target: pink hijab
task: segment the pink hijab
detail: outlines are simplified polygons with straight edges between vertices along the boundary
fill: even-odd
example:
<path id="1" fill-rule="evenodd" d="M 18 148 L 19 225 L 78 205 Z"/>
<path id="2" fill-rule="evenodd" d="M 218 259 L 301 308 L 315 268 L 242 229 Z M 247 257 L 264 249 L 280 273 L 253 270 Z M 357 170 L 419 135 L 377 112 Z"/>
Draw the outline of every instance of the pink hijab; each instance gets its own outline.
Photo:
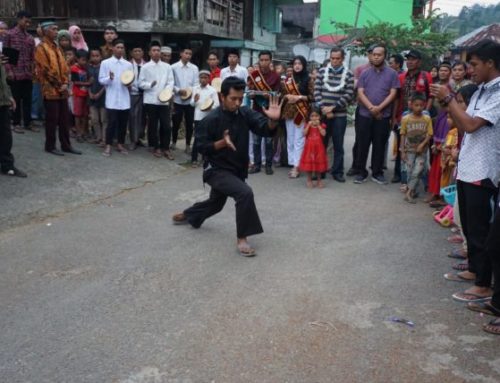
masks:
<path id="1" fill-rule="evenodd" d="M 74 25 L 69 27 L 69 32 L 71 39 L 71 46 L 77 50 L 84 50 L 88 51 L 88 46 L 82 34 L 80 40 L 78 41 L 74 39 L 75 32 L 78 30 L 81 32 L 80 28 L 78 26 Z"/>

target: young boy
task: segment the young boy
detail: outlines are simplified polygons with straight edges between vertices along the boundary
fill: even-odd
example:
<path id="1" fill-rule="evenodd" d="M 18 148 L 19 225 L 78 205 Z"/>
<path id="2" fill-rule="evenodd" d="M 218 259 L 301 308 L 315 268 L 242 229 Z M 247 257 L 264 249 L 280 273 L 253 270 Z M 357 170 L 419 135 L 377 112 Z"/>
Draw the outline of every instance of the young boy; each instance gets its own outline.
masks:
<path id="1" fill-rule="evenodd" d="M 96 140 L 95 141 L 100 147 L 104 147 L 105 135 L 107 120 L 105 105 L 105 88 L 99 83 L 98 78 L 102 56 L 99 49 L 95 48 L 90 50 L 90 64 L 88 68 L 89 76 L 91 80 L 91 85 L 89 89 L 89 96 L 90 116 L 92 128 L 94 132 Z"/>
<path id="2" fill-rule="evenodd" d="M 427 149 L 429 142 L 433 135 L 432 121 L 430 116 L 422 114 L 426 103 L 426 96 L 422 93 L 416 93 L 411 96 L 409 106 L 411 112 L 402 118 L 400 133 L 401 135 L 401 144 L 400 148 L 402 161 L 406 162 L 408 178 L 408 189 L 405 196 L 405 201 L 411 203 L 415 203 L 415 194 L 418 184 L 427 162 Z"/>
<path id="3" fill-rule="evenodd" d="M 200 122 L 209 112 L 219 106 L 219 99 L 217 91 L 210 85 L 209 86 L 211 72 L 207 70 L 201 70 L 199 73 L 199 79 L 200 85 L 193 88 L 193 94 L 191 100 L 191 106 L 195 107 L 194 118 L 194 123 L 195 137 L 193 147 L 191 153 L 191 158 L 192 168 L 198 167 L 197 133 Z M 208 99 L 213 99 L 213 106 L 207 111 L 200 110 Z"/>
<path id="4" fill-rule="evenodd" d="M 78 50 L 76 53 L 76 63 L 71 68 L 71 73 L 73 101 L 73 114 L 75 118 L 75 126 L 77 134 L 77 142 L 83 142 L 87 138 L 88 132 L 87 122 L 88 120 L 88 88 L 91 84 L 87 70 L 88 52 L 85 50 Z"/>

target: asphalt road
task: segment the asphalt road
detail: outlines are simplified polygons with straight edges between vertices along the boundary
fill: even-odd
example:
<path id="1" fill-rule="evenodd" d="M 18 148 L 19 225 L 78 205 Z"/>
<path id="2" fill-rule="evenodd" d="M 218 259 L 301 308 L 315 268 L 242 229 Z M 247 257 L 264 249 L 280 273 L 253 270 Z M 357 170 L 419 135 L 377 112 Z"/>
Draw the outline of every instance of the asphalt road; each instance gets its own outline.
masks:
<path id="1" fill-rule="evenodd" d="M 84 156 L 54 157 L 41 152 L 41 138 L 31 133 L 15 137 L 17 165 L 30 174 L 27 180 L 0 177 L 2 212 L 0 223 L 0 382 L 54 382 L 171 383 L 212 382 L 475 382 L 496 383 L 500 381 L 499 338 L 482 332 L 481 325 L 488 320 L 451 300 L 451 294 L 467 285 L 447 282 L 441 276 L 450 270 L 448 231 L 433 223 L 430 209 L 422 203 L 412 206 L 404 202 L 397 186 L 327 182 L 325 190 L 306 190 L 304 177 L 289 181 L 284 168 L 276 169 L 275 176 L 255 175 L 249 179 L 266 233 L 251 238 L 259 256 L 249 259 L 236 255 L 234 209 L 232 203 L 198 230 L 170 225 L 170 214 L 207 195 L 209 188 L 203 189 L 200 169 L 184 168 L 166 160 L 156 160 L 144 151 L 104 159 L 95 148 L 83 144 Z M 414 328 L 387 320 L 393 315 L 415 322 Z M 353 131 L 349 129 L 346 147 L 351 145 Z"/>

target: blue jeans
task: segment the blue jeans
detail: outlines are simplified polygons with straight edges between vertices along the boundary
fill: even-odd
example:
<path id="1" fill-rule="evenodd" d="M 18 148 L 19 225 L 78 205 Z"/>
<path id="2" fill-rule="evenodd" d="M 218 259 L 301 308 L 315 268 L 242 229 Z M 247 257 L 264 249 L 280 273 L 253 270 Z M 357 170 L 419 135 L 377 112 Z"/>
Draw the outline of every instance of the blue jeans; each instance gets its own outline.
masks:
<path id="1" fill-rule="evenodd" d="M 32 119 L 40 120 L 44 119 L 44 110 L 43 99 L 41 91 L 41 85 L 38 83 L 33 83 L 32 93 L 31 116 Z"/>
<path id="2" fill-rule="evenodd" d="M 333 164 L 331 170 L 331 174 L 334 176 L 338 175 L 342 176 L 344 173 L 344 139 L 347 123 L 347 116 L 343 117 L 336 117 L 332 119 L 326 119 L 327 127 L 326 134 L 324 140 L 325 148 L 326 150 L 331 136 L 333 145 Z"/>
<path id="3" fill-rule="evenodd" d="M 261 143 L 263 138 L 265 141 L 265 147 L 266 167 L 272 167 L 273 151 L 273 141 L 272 137 L 264 137 L 253 134 L 253 138 L 254 142 L 253 146 L 254 154 L 254 164 L 256 168 L 260 168 L 262 164 Z"/>

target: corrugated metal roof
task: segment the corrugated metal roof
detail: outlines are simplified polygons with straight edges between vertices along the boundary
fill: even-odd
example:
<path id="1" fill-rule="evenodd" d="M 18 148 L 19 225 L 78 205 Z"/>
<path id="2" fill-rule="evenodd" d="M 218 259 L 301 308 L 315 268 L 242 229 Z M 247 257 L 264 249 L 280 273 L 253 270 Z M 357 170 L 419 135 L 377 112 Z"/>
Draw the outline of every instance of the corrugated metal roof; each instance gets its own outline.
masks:
<path id="1" fill-rule="evenodd" d="M 481 27 L 455 40 L 453 43 L 456 47 L 466 47 L 471 46 L 483 39 L 490 39 L 500 43 L 500 24 L 496 23 L 495 24 L 487 25 Z"/>

